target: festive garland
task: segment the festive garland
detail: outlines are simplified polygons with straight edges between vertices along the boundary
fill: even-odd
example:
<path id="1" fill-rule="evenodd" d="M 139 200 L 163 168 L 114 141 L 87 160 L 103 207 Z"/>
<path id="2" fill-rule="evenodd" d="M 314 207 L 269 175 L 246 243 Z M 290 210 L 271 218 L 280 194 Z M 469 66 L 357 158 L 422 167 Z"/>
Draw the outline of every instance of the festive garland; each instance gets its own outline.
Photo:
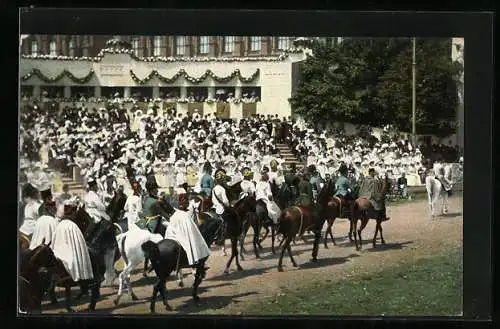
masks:
<path id="1" fill-rule="evenodd" d="M 206 70 L 204 74 L 198 78 L 193 77 L 187 74 L 187 73 L 184 69 L 180 69 L 175 75 L 170 78 L 165 77 L 161 75 L 158 71 L 154 70 L 148 75 L 143 79 L 138 78 L 134 72 L 130 69 L 130 74 L 133 80 L 137 83 L 142 85 L 146 83 L 154 77 L 158 78 L 161 82 L 169 84 L 175 82 L 179 77 L 183 76 L 185 79 L 194 84 L 198 84 L 210 77 L 215 81 L 219 83 L 226 83 L 230 81 L 236 77 L 238 77 L 240 81 L 244 83 L 248 83 L 254 81 L 260 73 L 260 69 L 257 69 L 250 77 L 246 77 L 241 76 L 239 69 L 234 70 L 229 76 L 223 77 L 219 77 L 214 74 L 211 70 Z"/>
<path id="2" fill-rule="evenodd" d="M 162 57 L 158 56 L 150 57 L 140 57 L 136 56 L 133 50 L 122 48 L 118 49 L 112 48 L 107 48 L 101 50 L 96 57 L 90 57 L 86 56 L 82 57 L 68 56 L 40 55 L 22 55 L 21 58 L 26 59 L 48 60 L 79 61 L 83 61 L 100 62 L 106 53 L 111 54 L 128 54 L 133 59 L 137 61 L 150 62 L 230 62 L 265 61 L 269 62 L 278 61 L 284 61 L 289 57 L 288 53 L 297 52 L 301 52 L 301 49 L 283 51 L 283 53 L 277 56 L 269 56 L 257 57 L 253 56 L 249 57 Z"/>
<path id="3" fill-rule="evenodd" d="M 72 82 L 80 84 L 85 84 L 89 82 L 95 74 L 93 69 L 90 69 L 89 73 L 85 76 L 80 78 L 77 77 L 67 70 L 65 68 L 58 76 L 51 78 L 46 76 L 38 69 L 34 68 L 31 72 L 27 74 L 22 77 L 22 81 L 26 81 L 30 79 L 34 76 L 38 77 L 41 80 L 45 83 L 53 83 L 58 81 L 64 78 L 64 77 L 68 77 Z"/>

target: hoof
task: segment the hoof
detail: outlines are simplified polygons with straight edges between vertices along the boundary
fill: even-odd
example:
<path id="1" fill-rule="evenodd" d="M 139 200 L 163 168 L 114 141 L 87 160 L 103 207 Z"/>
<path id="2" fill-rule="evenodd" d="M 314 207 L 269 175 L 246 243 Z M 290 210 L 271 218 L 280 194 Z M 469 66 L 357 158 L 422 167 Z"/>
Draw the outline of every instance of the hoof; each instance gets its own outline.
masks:
<path id="1" fill-rule="evenodd" d="M 227 268 L 226 271 L 225 269 L 223 273 L 225 274 L 223 275 L 227 275 L 225 276 L 229 275 L 229 271 Z"/>
<path id="2" fill-rule="evenodd" d="M 325 249 L 328 249 L 328 247 L 326 243 L 324 246 Z"/>
<path id="3" fill-rule="evenodd" d="M 194 295 L 196 296 L 193 296 L 193 300 L 198 301 L 200 300 L 200 297 L 198 295 Z"/>
<path id="4" fill-rule="evenodd" d="M 291 265 L 294 267 L 298 267 L 299 266 L 295 263 Z"/>
<path id="5" fill-rule="evenodd" d="M 147 272 L 143 272 L 142 274 L 144 278 L 148 277 Z"/>
<path id="6" fill-rule="evenodd" d="M 88 312 L 94 312 L 95 311 L 95 307 L 89 307 L 85 310 Z"/>
<path id="7" fill-rule="evenodd" d="M 381 242 L 384 246 L 386 244 L 384 240 L 381 241 Z"/>
<path id="8" fill-rule="evenodd" d="M 132 300 L 136 301 L 140 299 L 134 294 L 133 293 L 131 297 L 132 299 Z"/>
<path id="9" fill-rule="evenodd" d="M 165 303 L 165 309 L 168 311 L 172 311 L 172 310 L 171 306 L 167 303 Z"/>
<path id="10" fill-rule="evenodd" d="M 313 258 L 312 257 L 311 262 L 315 263 L 319 260 L 317 258 Z"/>
<path id="11" fill-rule="evenodd" d="M 150 313 L 155 314 L 156 313 L 154 308 L 150 307 Z"/>
<path id="12" fill-rule="evenodd" d="M 282 267 L 278 267 L 278 271 L 281 272 L 283 272 L 284 271 Z"/>
<path id="13" fill-rule="evenodd" d="M 184 283 L 182 281 L 178 283 L 179 287 L 184 287 Z"/>
<path id="14" fill-rule="evenodd" d="M 243 268 L 240 266 L 238 266 L 237 269 L 239 271 L 243 271 Z"/>

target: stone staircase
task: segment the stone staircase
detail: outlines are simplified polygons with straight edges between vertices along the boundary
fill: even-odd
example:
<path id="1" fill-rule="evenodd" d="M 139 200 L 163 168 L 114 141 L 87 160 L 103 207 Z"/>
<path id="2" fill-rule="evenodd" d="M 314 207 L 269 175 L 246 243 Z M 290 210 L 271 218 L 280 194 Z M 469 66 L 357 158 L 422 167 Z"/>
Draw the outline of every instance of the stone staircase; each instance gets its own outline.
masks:
<path id="1" fill-rule="evenodd" d="M 56 185 L 55 192 L 59 193 L 62 192 L 62 187 L 64 184 L 68 185 L 69 189 L 69 193 L 79 196 L 83 196 L 83 195 L 85 191 L 85 187 L 81 184 L 75 181 L 70 175 L 59 172 L 52 169 L 48 171 L 53 174 L 55 178 L 54 179 L 54 183 L 52 184 Z"/>
<path id="2" fill-rule="evenodd" d="M 305 167 L 305 163 L 298 159 L 292 152 L 292 151 L 288 145 L 283 143 L 279 143 L 276 145 L 282 159 L 285 160 L 284 165 L 286 168 L 294 162 L 298 170 L 300 170 Z"/>

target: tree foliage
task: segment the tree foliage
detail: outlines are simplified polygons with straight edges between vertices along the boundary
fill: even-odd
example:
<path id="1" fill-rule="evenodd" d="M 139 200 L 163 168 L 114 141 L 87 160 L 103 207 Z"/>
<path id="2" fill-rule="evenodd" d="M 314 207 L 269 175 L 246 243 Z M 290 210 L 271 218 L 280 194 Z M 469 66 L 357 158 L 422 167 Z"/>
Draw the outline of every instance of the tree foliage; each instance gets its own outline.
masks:
<path id="1" fill-rule="evenodd" d="M 309 56 L 301 65 L 302 80 L 290 101 L 293 110 L 309 121 L 318 122 L 323 120 L 346 121 L 359 124 L 368 124 L 376 126 L 395 124 L 399 130 L 411 132 L 412 102 L 412 44 L 410 38 L 376 38 L 372 39 L 347 39 L 340 45 L 328 45 L 313 43 L 313 56 Z M 417 39 L 416 94 L 417 133 L 422 134 L 428 133 L 446 135 L 452 133 L 456 125 L 455 115 L 458 99 L 455 78 L 461 70 L 460 64 L 451 62 L 451 39 Z"/>

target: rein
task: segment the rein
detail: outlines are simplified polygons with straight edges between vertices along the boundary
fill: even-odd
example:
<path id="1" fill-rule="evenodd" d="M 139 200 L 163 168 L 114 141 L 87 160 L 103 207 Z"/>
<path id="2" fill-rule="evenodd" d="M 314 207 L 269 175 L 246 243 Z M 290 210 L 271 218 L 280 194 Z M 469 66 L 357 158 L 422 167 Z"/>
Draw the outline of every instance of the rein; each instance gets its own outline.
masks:
<path id="1" fill-rule="evenodd" d="M 298 233 L 300 237 L 301 233 L 301 232 L 303 224 L 303 213 L 301 209 L 300 208 L 300 207 L 295 206 L 291 207 L 294 208 L 298 210 L 300 214 L 301 217 L 299 218 L 301 219 L 299 228 Z"/>

